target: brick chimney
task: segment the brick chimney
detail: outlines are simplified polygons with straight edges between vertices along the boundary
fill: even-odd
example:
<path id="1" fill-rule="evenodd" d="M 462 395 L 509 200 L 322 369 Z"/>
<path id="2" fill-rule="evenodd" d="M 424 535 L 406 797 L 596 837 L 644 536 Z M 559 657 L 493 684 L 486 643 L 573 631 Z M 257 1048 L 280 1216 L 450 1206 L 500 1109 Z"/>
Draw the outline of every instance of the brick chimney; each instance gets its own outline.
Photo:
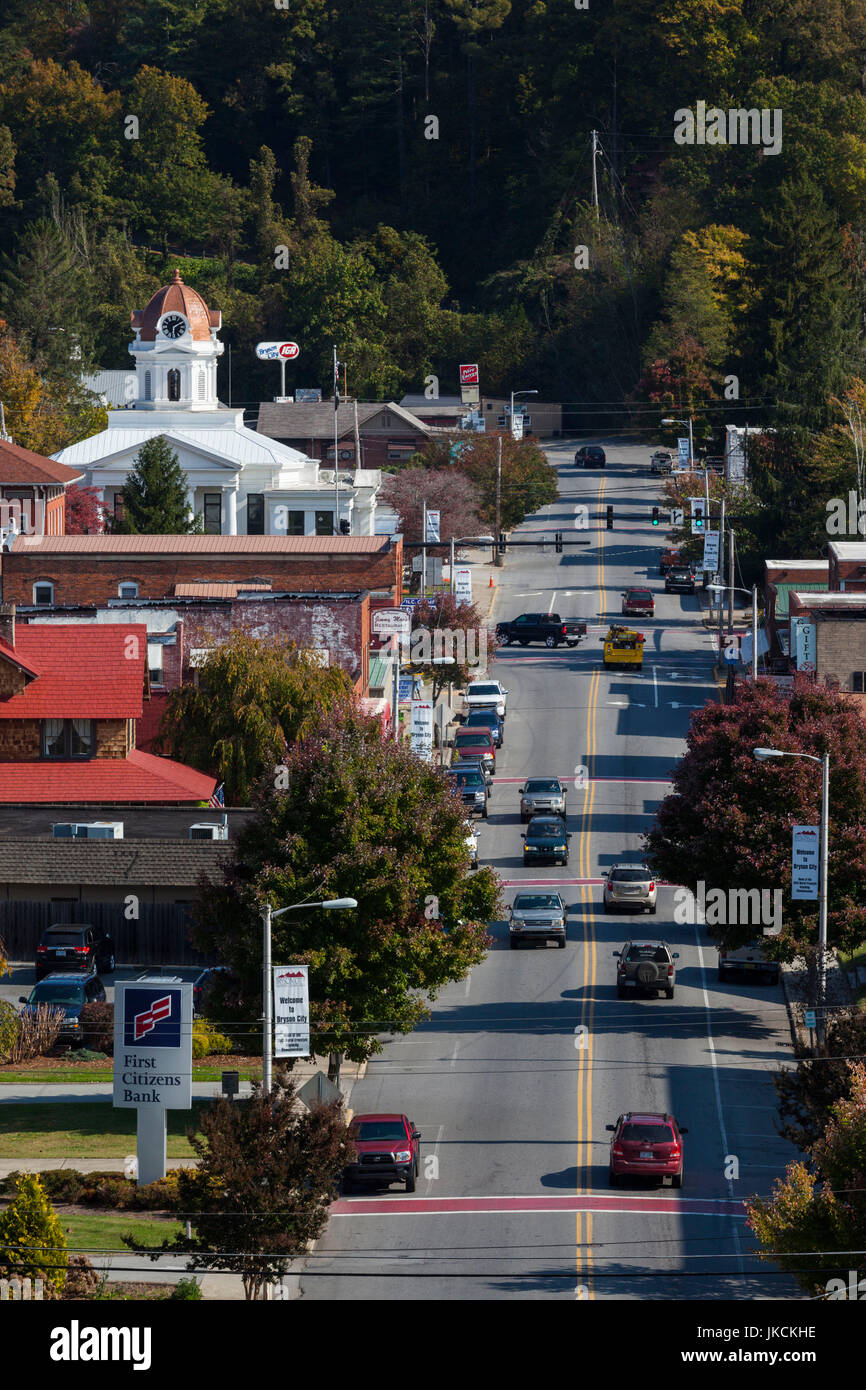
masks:
<path id="1" fill-rule="evenodd" d="M 4 641 L 8 646 L 15 648 L 15 623 L 16 605 L 9 603 L 0 603 L 0 640 Z"/>

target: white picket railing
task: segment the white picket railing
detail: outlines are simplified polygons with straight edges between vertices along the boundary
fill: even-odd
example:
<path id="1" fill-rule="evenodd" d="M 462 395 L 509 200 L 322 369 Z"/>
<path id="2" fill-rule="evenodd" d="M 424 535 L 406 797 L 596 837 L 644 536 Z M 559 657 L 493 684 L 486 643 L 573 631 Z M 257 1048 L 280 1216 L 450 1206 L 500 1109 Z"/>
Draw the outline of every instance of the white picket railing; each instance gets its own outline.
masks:
<path id="1" fill-rule="evenodd" d="M 42 1301 L 44 1297 L 44 1282 L 40 1277 L 33 1281 L 28 1277 L 22 1278 L 14 1277 L 10 1278 L 0 1278 L 0 1302 L 7 1301 L 26 1301 L 37 1300 Z"/>

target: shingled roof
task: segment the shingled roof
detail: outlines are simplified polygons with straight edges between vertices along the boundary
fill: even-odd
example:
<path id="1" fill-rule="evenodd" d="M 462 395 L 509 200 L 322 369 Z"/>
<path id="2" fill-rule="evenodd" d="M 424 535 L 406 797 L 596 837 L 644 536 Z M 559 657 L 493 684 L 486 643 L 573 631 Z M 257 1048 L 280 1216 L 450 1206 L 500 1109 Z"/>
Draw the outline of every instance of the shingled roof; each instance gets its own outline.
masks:
<path id="1" fill-rule="evenodd" d="M 224 842 L 141 839 L 116 841 L 76 839 L 21 839 L 0 841 L 0 879 L 8 884 L 63 884 L 120 886 L 195 887 L 203 873 L 217 877 L 221 859 L 230 847 Z"/>

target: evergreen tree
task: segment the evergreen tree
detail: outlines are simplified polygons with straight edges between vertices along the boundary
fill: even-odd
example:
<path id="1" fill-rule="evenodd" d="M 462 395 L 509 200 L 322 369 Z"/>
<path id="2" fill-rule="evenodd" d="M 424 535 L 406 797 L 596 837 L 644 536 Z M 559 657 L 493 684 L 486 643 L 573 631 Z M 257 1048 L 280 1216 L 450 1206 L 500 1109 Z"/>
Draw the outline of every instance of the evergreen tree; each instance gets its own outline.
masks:
<path id="1" fill-rule="evenodd" d="M 134 469 L 122 490 L 124 517 L 115 523 L 114 530 L 124 534 L 187 534 L 201 530 L 200 518 L 190 519 L 188 514 L 186 477 L 173 450 L 163 436 L 158 436 L 144 443 L 137 455 Z"/>
<path id="2" fill-rule="evenodd" d="M 0 1217 L 0 1266 L 5 1274 L 21 1277 L 42 1278 L 60 1291 L 65 1281 L 68 1257 L 66 1240 L 62 1225 L 49 1202 L 37 1175 L 22 1174 L 17 1177 L 16 1195 Z"/>

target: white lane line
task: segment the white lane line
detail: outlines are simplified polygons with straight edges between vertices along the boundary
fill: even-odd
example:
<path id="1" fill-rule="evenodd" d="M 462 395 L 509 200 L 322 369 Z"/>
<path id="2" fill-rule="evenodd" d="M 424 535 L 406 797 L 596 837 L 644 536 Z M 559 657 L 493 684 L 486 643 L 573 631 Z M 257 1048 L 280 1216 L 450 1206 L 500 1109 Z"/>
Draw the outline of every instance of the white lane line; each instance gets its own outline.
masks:
<path id="1" fill-rule="evenodd" d="M 548 611 L 548 615 L 553 612 L 556 595 L 557 591 L 554 590 L 550 600 Z"/>
<path id="2" fill-rule="evenodd" d="M 654 707 L 658 708 L 659 700 L 658 696 L 657 673 L 657 668 L 653 665 L 653 675 L 654 697 Z"/>
<path id="3" fill-rule="evenodd" d="M 465 989 L 465 996 L 468 996 L 470 992 L 471 982 L 471 969 L 468 975 L 467 974 Z"/>
<path id="4" fill-rule="evenodd" d="M 718 1063 L 713 1036 L 709 996 L 707 988 L 704 958 L 698 930 L 695 923 L 695 938 L 701 975 L 701 989 L 703 996 L 705 1012 L 707 1038 L 711 1061 L 716 1105 L 722 1145 L 722 1153 L 726 1161 L 730 1152 L 722 1105 L 718 1072 Z M 741 1248 L 737 1239 L 737 1258 L 740 1274 L 744 1277 L 744 1267 Z M 726 1178 L 730 1199 L 734 1200 L 733 1179 Z"/>

